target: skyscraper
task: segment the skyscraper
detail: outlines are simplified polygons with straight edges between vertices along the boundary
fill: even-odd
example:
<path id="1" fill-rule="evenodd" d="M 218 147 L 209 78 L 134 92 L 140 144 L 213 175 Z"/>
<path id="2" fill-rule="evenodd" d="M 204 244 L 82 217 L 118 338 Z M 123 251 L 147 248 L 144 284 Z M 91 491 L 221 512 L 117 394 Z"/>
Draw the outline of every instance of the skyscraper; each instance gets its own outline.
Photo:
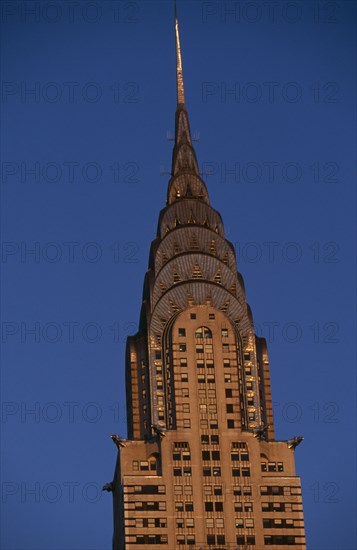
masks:
<path id="1" fill-rule="evenodd" d="M 128 550 L 141 547 L 149 550 L 162 544 L 171 550 L 242 549 L 258 550 L 273 546 L 281 549 L 293 545 L 300 550 L 306 549 L 300 481 L 295 474 L 294 449 L 302 438 L 296 437 L 288 441 L 275 441 L 268 357 L 265 340 L 255 335 L 251 311 L 246 301 L 243 279 L 237 269 L 234 247 L 225 237 L 222 217 L 210 205 L 207 188 L 201 176 L 191 137 L 189 121 L 185 103 L 178 21 L 175 13 L 177 93 L 177 103 L 171 177 L 168 184 L 166 207 L 160 212 L 157 234 L 151 246 L 148 270 L 145 277 L 139 331 L 127 340 L 126 379 L 128 439 L 112 436 L 119 450 L 114 480 L 107 488 L 114 493 L 114 531 L 113 546 L 115 550 Z"/>

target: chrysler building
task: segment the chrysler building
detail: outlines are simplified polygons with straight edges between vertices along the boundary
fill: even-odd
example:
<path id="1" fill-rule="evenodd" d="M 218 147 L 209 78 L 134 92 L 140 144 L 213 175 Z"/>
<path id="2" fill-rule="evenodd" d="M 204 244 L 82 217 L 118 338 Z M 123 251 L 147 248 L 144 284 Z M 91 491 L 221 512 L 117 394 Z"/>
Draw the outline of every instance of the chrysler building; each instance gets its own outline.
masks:
<path id="1" fill-rule="evenodd" d="M 160 545 L 169 550 L 242 550 L 285 549 L 295 546 L 296 550 L 306 550 L 300 479 L 295 475 L 294 452 L 302 437 L 282 441 L 275 438 L 268 355 L 265 340 L 255 335 L 252 314 L 246 299 L 243 278 L 237 270 L 235 250 L 225 236 L 222 217 L 210 204 L 208 190 L 201 176 L 192 142 L 188 113 L 186 109 L 178 21 L 175 13 L 177 96 L 171 175 L 168 184 L 166 204 L 159 215 L 156 239 L 152 241 L 147 272 L 144 279 L 139 331 L 127 340 L 126 365 L 127 437 L 112 435 L 118 450 L 114 480 L 104 488 L 113 492 L 114 510 L 113 550 L 153 549 Z"/>

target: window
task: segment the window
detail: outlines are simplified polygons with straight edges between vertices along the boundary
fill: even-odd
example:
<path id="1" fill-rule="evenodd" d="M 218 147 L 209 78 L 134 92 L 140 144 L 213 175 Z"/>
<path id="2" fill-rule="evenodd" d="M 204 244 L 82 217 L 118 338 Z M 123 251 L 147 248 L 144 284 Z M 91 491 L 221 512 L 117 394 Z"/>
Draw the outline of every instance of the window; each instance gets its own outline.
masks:
<path id="1" fill-rule="evenodd" d="M 225 544 L 225 536 L 223 535 L 217 535 L 217 544 L 221 545 Z"/>
<path id="2" fill-rule="evenodd" d="M 183 405 L 182 403 L 182 408 L 183 412 L 190 412 L 190 404 L 188 403 L 184 403 Z"/>
<path id="3" fill-rule="evenodd" d="M 215 543 L 215 535 L 207 535 L 207 544 L 210 545 L 214 545 Z"/>
<path id="4" fill-rule="evenodd" d="M 215 314 L 211 313 L 209 315 L 209 319 L 211 320 L 215 319 Z"/>
<path id="5" fill-rule="evenodd" d="M 229 413 L 234 413 L 234 408 L 233 404 L 227 404 L 226 407 L 226 412 Z"/>
<path id="6" fill-rule="evenodd" d="M 215 487 L 214 485 L 214 495 L 219 496 L 223 494 L 222 490 L 222 486 L 220 486 L 216 485 Z"/>
<path id="7" fill-rule="evenodd" d="M 203 345 L 199 344 L 197 345 L 196 346 L 196 353 L 198 354 L 202 354 L 204 353 L 204 349 Z"/>
<path id="8" fill-rule="evenodd" d="M 211 435 L 211 444 L 219 444 L 219 435 Z"/>
<path id="9" fill-rule="evenodd" d="M 240 475 L 240 468 L 232 468 L 232 476 L 235 477 L 239 477 Z"/>
<path id="10" fill-rule="evenodd" d="M 213 510 L 213 502 L 205 502 L 205 511 L 212 512 Z"/>
<path id="11" fill-rule="evenodd" d="M 254 528 L 254 520 L 250 518 L 245 520 L 245 524 L 246 528 Z"/>
<path id="12" fill-rule="evenodd" d="M 205 383 L 205 376 L 202 374 L 198 374 L 197 377 L 198 383 Z"/>
<path id="13" fill-rule="evenodd" d="M 215 383 L 215 376 L 210 374 L 208 374 L 207 377 L 207 381 L 210 385 L 210 383 Z"/>
<path id="14" fill-rule="evenodd" d="M 225 368 L 229 368 L 231 366 L 230 363 L 230 359 L 223 359 L 223 364 Z"/>
<path id="15" fill-rule="evenodd" d="M 196 364 L 197 364 L 197 368 L 204 368 L 204 360 L 202 359 L 197 359 Z"/>
<path id="16" fill-rule="evenodd" d="M 188 375 L 187 373 L 183 373 L 182 375 L 181 373 L 181 382 L 188 382 Z"/>
<path id="17" fill-rule="evenodd" d="M 185 428 L 189 428 L 191 427 L 191 423 L 190 419 L 183 419 L 183 427 Z"/>
<path id="18" fill-rule="evenodd" d="M 231 398 L 233 395 L 232 389 L 226 389 L 225 392 L 225 394 L 227 398 Z"/>
<path id="19" fill-rule="evenodd" d="M 238 528 L 243 528 L 244 526 L 244 520 L 241 518 L 236 518 L 236 522 L 235 520 L 236 526 Z"/>
<path id="20" fill-rule="evenodd" d="M 227 422 L 227 428 L 230 429 L 234 429 L 235 425 L 234 420 L 232 419 L 228 419 Z"/>
<path id="21" fill-rule="evenodd" d="M 212 338 L 212 334 L 211 330 L 207 327 L 201 327 L 197 329 L 195 333 L 195 338 L 199 339 L 203 338 L 207 339 L 207 338 L 211 339 Z"/>
<path id="22" fill-rule="evenodd" d="M 231 374 L 226 374 L 228 373 L 224 374 L 224 379 L 225 383 L 231 383 Z"/>
<path id="23" fill-rule="evenodd" d="M 175 510 L 178 512 L 183 512 L 184 507 L 183 506 L 183 502 L 176 502 L 175 505 Z"/>
<path id="24" fill-rule="evenodd" d="M 196 319 L 196 313 L 191 313 L 190 316 L 191 319 Z"/>
<path id="25" fill-rule="evenodd" d="M 188 477 L 192 475 L 191 467 L 185 467 L 184 466 L 183 471 L 184 476 Z"/>
<path id="26" fill-rule="evenodd" d="M 210 451 L 202 451 L 202 460 L 210 460 Z"/>
<path id="27" fill-rule="evenodd" d="M 180 361 L 180 366 L 183 367 L 187 367 L 187 358 L 181 358 Z"/>
<path id="28" fill-rule="evenodd" d="M 179 351 L 182 352 L 186 352 L 186 344 L 179 344 Z"/>
<path id="29" fill-rule="evenodd" d="M 221 476 L 221 468 L 219 467 L 213 467 L 213 476 Z"/>
<path id="30" fill-rule="evenodd" d="M 229 353 L 229 344 L 223 344 L 222 347 L 223 353 Z"/>
<path id="31" fill-rule="evenodd" d="M 182 476 L 182 469 L 180 468 L 175 468 L 173 469 L 174 475 L 175 476 Z"/>
<path id="32" fill-rule="evenodd" d="M 221 512 L 219 511 L 223 511 L 223 502 L 216 502 L 215 505 L 215 510 Z"/>
<path id="33" fill-rule="evenodd" d="M 210 529 L 214 528 L 214 522 L 213 518 L 207 518 L 206 521 L 206 526 L 209 530 Z"/>
<path id="34" fill-rule="evenodd" d="M 214 364 L 213 360 L 207 360 L 206 363 L 206 367 L 209 368 L 214 368 Z M 206 348 L 206 352 L 208 351 Z"/>
<path id="35" fill-rule="evenodd" d="M 201 435 L 201 443 L 204 444 L 208 444 L 209 442 L 209 436 L 207 435 Z"/>
<path id="36" fill-rule="evenodd" d="M 186 502 L 185 505 L 185 510 L 189 512 L 191 512 L 195 509 L 194 508 L 193 502 Z"/>
<path id="37" fill-rule="evenodd" d="M 185 328 L 178 328 L 178 333 L 179 337 L 184 337 L 186 336 L 186 332 Z"/>
<path id="38" fill-rule="evenodd" d="M 212 451 L 211 456 L 212 456 L 212 460 L 220 460 L 220 452 L 218 451 Z"/>
<path id="39" fill-rule="evenodd" d="M 243 511 L 243 507 L 242 503 L 237 502 L 235 503 L 234 504 L 234 508 L 235 512 L 241 512 Z"/>
<path id="40" fill-rule="evenodd" d="M 203 470 L 203 476 L 211 476 L 211 468 L 208 467 L 204 467 Z"/>
<path id="41" fill-rule="evenodd" d="M 242 467 L 242 476 L 245 477 L 249 477 L 250 475 L 250 468 L 248 467 Z"/>

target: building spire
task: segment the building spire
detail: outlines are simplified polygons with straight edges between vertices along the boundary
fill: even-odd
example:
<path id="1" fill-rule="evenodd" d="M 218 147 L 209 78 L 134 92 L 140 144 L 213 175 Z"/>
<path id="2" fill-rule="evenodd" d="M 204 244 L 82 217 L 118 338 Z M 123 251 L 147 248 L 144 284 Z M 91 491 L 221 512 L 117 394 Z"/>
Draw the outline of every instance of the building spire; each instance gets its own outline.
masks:
<path id="1" fill-rule="evenodd" d="M 177 13 L 176 4 L 176 0 L 174 0 L 174 10 L 175 24 L 176 46 L 176 67 L 177 89 L 177 101 L 178 105 L 185 105 L 184 92 L 184 88 L 182 68 L 182 63 L 180 43 L 179 29 Z"/>

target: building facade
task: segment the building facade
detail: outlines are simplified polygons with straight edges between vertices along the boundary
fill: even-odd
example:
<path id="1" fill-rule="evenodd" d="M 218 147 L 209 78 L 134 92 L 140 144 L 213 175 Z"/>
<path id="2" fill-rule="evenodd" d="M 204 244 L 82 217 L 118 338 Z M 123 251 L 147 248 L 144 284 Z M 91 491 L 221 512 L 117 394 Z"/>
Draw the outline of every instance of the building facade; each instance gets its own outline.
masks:
<path id="1" fill-rule="evenodd" d="M 114 550 L 148 549 L 161 545 L 171 550 L 241 549 L 258 550 L 269 547 L 280 549 L 294 546 L 299 550 L 306 549 L 300 479 L 295 475 L 294 450 L 302 438 L 280 441 L 275 440 L 268 356 L 265 340 L 255 335 L 251 311 L 246 300 L 243 279 L 237 269 L 234 247 L 225 237 L 222 217 L 210 204 L 207 188 L 201 177 L 191 137 L 188 114 L 185 105 L 178 23 L 175 16 L 177 71 L 177 103 L 171 177 L 168 186 L 166 207 L 160 212 L 157 233 L 151 247 L 148 270 L 145 277 L 139 331 L 127 341 L 126 372 L 126 388 L 128 431 L 127 439 L 111 436 L 118 449 L 118 458 L 113 482 L 105 487 L 114 493 L 114 529 L 113 546 Z"/>

